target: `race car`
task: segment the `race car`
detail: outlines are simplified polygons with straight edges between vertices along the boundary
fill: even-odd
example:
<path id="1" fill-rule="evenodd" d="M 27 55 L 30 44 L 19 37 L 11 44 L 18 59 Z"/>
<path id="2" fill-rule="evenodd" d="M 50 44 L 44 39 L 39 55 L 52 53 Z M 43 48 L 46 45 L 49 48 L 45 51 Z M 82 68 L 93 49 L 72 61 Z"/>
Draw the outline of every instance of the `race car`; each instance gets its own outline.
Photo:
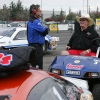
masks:
<path id="1" fill-rule="evenodd" d="M 99 59 L 100 55 L 99 57 L 100 47 L 100 38 L 96 38 L 98 39 L 95 39 L 90 43 L 94 46 L 98 47 L 96 55 L 96 57 L 83 56 L 71 55 L 60 55 L 56 56 L 56 57 L 51 64 L 48 70 L 49 71 L 56 74 L 64 76 L 69 77 L 77 78 L 87 80 L 89 85 L 89 89 L 93 94 L 94 100 L 100 100 L 100 57 Z"/>
<path id="2" fill-rule="evenodd" d="M 0 79 L 0 100 L 32 100 L 93 100 L 92 93 L 87 90 L 88 89 L 78 87 L 72 83 L 67 80 L 66 80 L 63 78 L 54 74 L 51 74 L 40 70 L 36 70 L 32 68 L 28 68 L 30 69 L 23 70 L 15 74 L 8 76 L 4 78 Z"/>
<path id="3" fill-rule="evenodd" d="M 77 79 L 68 77 L 68 81 L 66 77 L 60 76 L 52 73 L 39 70 L 31 66 L 29 63 L 34 61 L 36 56 L 36 49 L 28 46 L 29 47 L 20 47 L 9 50 L 2 50 L 0 51 L 0 55 L 1 63 L 0 61 L 1 66 L 0 67 L 0 100 L 93 100 L 93 98 L 92 93 L 88 90 L 88 86 L 87 81 Z M 78 86 L 74 84 L 78 84 L 78 83 L 82 84 L 81 86 L 79 85 Z"/>
<path id="4" fill-rule="evenodd" d="M 26 33 L 27 29 L 24 27 L 15 27 L 11 28 L 13 27 L 10 27 L 6 28 L 1 28 L 0 31 L 0 47 L 3 49 L 10 49 L 23 46 L 28 46 L 27 35 L 27 31 Z M 44 54 L 47 53 L 47 50 L 56 50 L 57 46 L 57 41 L 61 40 L 59 38 L 59 37 L 52 36 L 48 35 L 46 35 L 45 38 L 45 42 L 43 46 L 43 50 Z"/>

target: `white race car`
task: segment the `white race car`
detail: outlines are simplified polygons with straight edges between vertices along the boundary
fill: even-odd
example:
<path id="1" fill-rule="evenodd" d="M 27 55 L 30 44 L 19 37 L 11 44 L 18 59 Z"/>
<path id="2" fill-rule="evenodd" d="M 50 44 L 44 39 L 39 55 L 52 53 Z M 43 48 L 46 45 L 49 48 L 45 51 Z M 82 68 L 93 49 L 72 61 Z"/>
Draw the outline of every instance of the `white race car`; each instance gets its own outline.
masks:
<path id="1" fill-rule="evenodd" d="M 22 46 L 27 46 L 28 45 L 27 38 L 27 34 L 26 30 L 28 29 L 21 27 L 15 27 L 11 28 L 1 28 L 0 31 L 0 47 L 4 49 L 10 49 Z M 45 38 L 45 42 L 43 46 L 43 52 L 46 53 L 48 49 L 49 50 L 56 50 L 57 46 L 57 41 L 59 41 L 59 37 L 54 37 L 53 35 L 53 37 L 49 35 L 46 35 Z"/>

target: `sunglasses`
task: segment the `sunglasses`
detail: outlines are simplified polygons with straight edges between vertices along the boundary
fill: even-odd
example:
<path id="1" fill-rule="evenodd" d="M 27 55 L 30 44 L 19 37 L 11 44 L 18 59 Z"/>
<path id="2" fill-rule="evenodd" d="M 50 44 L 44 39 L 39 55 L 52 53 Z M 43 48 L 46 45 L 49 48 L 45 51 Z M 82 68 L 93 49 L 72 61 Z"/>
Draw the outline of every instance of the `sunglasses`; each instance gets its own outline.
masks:
<path id="1" fill-rule="evenodd" d="M 80 21 L 86 21 L 86 19 L 80 19 Z"/>

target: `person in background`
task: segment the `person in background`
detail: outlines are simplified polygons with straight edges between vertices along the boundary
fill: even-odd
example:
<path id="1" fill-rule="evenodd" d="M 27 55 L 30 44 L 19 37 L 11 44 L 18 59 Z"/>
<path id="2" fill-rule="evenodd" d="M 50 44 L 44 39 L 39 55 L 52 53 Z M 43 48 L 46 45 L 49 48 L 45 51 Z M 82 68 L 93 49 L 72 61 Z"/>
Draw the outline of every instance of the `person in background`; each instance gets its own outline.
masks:
<path id="1" fill-rule="evenodd" d="M 77 30 L 75 30 L 75 31 L 69 41 L 69 42 L 66 47 L 66 50 L 62 51 L 61 54 L 62 55 L 75 55 L 90 56 L 96 56 L 96 52 L 97 48 L 92 46 L 91 43 L 92 40 L 96 38 L 99 38 L 99 34 L 92 28 L 90 26 L 94 24 L 94 20 L 91 18 L 90 18 L 89 14 L 84 14 L 80 17 L 77 16 L 76 18 L 77 22 L 79 22 L 80 27 L 77 32 Z"/>
<path id="2" fill-rule="evenodd" d="M 43 69 L 43 47 L 42 47 L 45 41 L 45 37 L 48 33 L 48 28 L 43 26 L 42 22 L 39 20 L 39 19 L 41 15 L 40 5 L 36 5 L 32 4 L 30 7 L 29 12 L 30 16 L 27 24 L 27 35 L 28 45 L 31 46 L 35 47 L 36 48 L 38 57 L 36 63 L 31 66 L 36 67 L 37 64 L 39 67 L 39 69 Z"/>
<path id="3" fill-rule="evenodd" d="M 80 25 L 78 21 L 76 20 L 75 19 L 74 26 L 74 31 L 79 31 L 80 29 Z"/>

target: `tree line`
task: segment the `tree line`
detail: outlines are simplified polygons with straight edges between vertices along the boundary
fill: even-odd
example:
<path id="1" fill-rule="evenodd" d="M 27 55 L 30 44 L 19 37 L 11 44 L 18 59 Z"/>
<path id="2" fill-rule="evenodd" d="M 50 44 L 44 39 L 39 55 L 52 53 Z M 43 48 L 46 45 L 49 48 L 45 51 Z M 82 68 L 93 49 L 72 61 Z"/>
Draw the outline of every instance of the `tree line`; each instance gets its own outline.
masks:
<path id="1" fill-rule="evenodd" d="M 21 1 L 19 0 L 16 2 L 18 3 L 14 3 L 13 0 L 9 5 L 8 7 L 6 4 L 4 4 L 2 9 L 0 9 L 0 20 L 6 21 L 9 20 L 13 20 L 11 21 L 15 20 L 18 21 L 16 20 L 21 21 L 19 20 L 23 21 L 21 20 L 26 21 L 27 21 L 29 16 L 29 8 L 27 8 L 23 6 Z M 63 22 L 65 20 L 75 20 L 76 16 L 81 16 L 81 11 L 79 11 L 76 13 L 71 11 L 71 8 L 69 8 L 69 13 L 67 16 L 62 9 L 61 7 L 61 10 L 59 14 L 55 14 L 54 8 L 52 14 L 49 18 L 47 18 L 43 21 L 50 22 L 48 21 L 53 21 L 57 22 L 58 21 Z M 96 18 L 100 18 L 100 12 L 98 6 L 96 10 L 97 11 L 90 11 L 91 10 L 89 6 L 89 10 L 90 17 L 94 19 L 95 22 Z"/>
<path id="2" fill-rule="evenodd" d="M 70 20 L 75 20 L 76 18 L 76 16 L 81 16 L 82 13 L 80 9 L 77 13 L 71 11 L 71 8 L 69 8 L 69 12 L 68 15 L 65 15 L 62 10 L 61 10 L 59 15 L 55 16 L 57 15 L 55 14 L 53 9 L 53 13 L 50 18 L 46 18 L 45 21 L 56 21 L 63 22 L 63 20 L 67 20 L 65 21 Z M 96 19 L 99 18 L 100 18 L 100 12 L 98 6 L 96 10 L 97 11 L 90 11 L 90 6 L 89 9 L 89 14 L 92 19 L 96 22 Z"/>
<path id="3" fill-rule="evenodd" d="M 15 3 L 12 1 L 8 7 L 6 4 L 4 4 L 2 9 L 0 9 L 0 20 L 6 21 L 9 20 L 27 20 L 29 15 L 29 10 L 28 12 L 29 9 L 24 7 L 22 4 L 23 3 L 19 0 L 17 1 L 19 2 Z"/>
<path id="4" fill-rule="evenodd" d="M 89 9 L 89 14 L 92 19 L 94 19 L 95 22 L 97 18 L 100 18 L 100 12 L 98 7 L 97 5 L 97 9 L 95 11 L 91 11 L 90 6 Z M 69 13 L 66 17 L 67 20 L 75 20 L 76 16 L 81 16 L 81 12 L 82 13 L 79 9 L 79 12 L 75 13 L 70 10 L 72 9 L 69 9 Z"/>

